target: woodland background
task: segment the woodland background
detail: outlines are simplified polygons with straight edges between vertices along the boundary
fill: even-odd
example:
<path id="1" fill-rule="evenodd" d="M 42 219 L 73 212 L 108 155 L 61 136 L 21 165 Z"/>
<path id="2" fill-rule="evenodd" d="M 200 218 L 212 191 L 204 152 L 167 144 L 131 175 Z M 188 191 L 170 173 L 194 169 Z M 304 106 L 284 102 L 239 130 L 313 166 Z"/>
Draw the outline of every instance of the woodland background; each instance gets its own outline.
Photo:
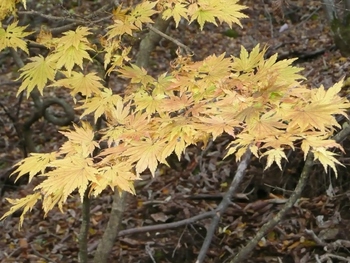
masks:
<path id="1" fill-rule="evenodd" d="M 321 84 L 328 87 L 343 78 L 348 79 L 350 59 L 343 55 L 335 45 L 321 1 L 263 1 L 246 0 L 240 2 L 249 8 L 244 11 L 250 18 L 242 20 L 243 28 L 230 29 L 225 25 L 217 27 L 207 24 L 202 32 L 195 23 L 190 25 L 181 24 L 177 30 L 171 23 L 166 33 L 194 51 L 195 59 L 202 59 L 213 53 L 218 55 L 224 53 L 238 55 L 241 44 L 249 51 L 258 43 L 269 46 L 268 56 L 278 52 L 280 59 L 299 57 L 295 64 L 304 68 L 302 74 L 310 86 L 317 87 Z M 223 159 L 228 138 L 222 137 L 204 151 L 195 147 L 189 148 L 181 162 L 172 159 L 169 167 L 162 166 L 154 179 L 151 174 L 143 173 L 144 180 L 136 183 L 137 196 L 128 195 L 122 228 L 127 229 L 143 226 L 180 221 L 208 211 L 219 203 L 235 173 L 237 166 L 233 157 Z M 317 236 L 330 243 L 340 240 L 350 240 L 349 182 L 348 173 L 350 146 L 348 139 L 342 144 L 347 153 L 338 158 L 346 167 L 340 167 L 337 180 L 332 173 L 326 176 L 321 166 L 315 167 L 302 197 L 284 220 L 260 242 L 247 262 L 314 262 L 315 255 L 325 255 L 322 244 L 317 244 L 316 238 L 306 234 L 305 229 L 313 229 Z M 289 155 L 289 162 L 284 162 L 282 172 L 276 166 L 264 171 L 264 161 L 252 158 L 244 180 L 232 206 L 227 209 L 209 249 L 207 262 L 223 262 L 250 240 L 261 226 L 277 213 L 295 187 L 304 164 L 302 152 Z M 18 218 L 13 217 L 1 222 L 0 255 L 1 262 L 76 262 L 78 250 L 76 241 L 79 230 L 81 214 L 79 195 L 69 199 L 65 208 L 68 213 L 62 214 L 57 210 L 52 210 L 44 220 L 41 209 L 34 209 L 26 218 L 22 230 L 18 230 Z M 10 208 L 4 197 L 19 198 L 29 194 L 33 186 L 19 183 L 15 185 L 8 177 L 14 164 L 23 158 L 26 152 L 21 138 L 8 112 L 15 113 L 19 121 L 27 119 L 33 109 L 32 103 L 26 100 L 20 101 L 15 97 L 20 81 L 14 81 L 18 76 L 18 68 L 10 53 L 2 52 L 0 56 L 0 175 L 2 196 L 0 210 L 1 216 Z M 121 231 L 111 256 L 111 262 L 194 262 L 204 239 L 209 218 L 174 229 L 163 227 L 151 232 L 131 234 Z M 29 10 L 31 5 L 44 13 L 62 17 L 77 19 L 90 15 L 105 4 L 107 0 L 78 2 L 49 0 L 28 2 Z M 111 192 L 105 191 L 100 199 L 92 200 L 91 223 L 89 234 L 88 251 L 93 253 L 105 227 L 111 207 Z M 38 152 L 49 152 L 60 146 L 65 139 L 58 132 L 58 127 L 40 119 L 32 125 L 32 146 Z M 148 70 L 153 75 L 167 70 L 169 61 L 175 58 L 177 46 L 167 39 L 162 39 L 152 53 Z M 52 27 L 58 26 L 64 21 L 55 21 L 36 15 L 24 15 L 34 29 L 46 24 Z M 340 247 L 331 257 L 337 263 L 350 258 L 350 247 Z M 45 95 L 71 100 L 65 89 L 52 92 L 48 89 Z M 125 83 L 110 79 L 110 85 L 123 90 Z M 52 107 L 52 111 L 57 117 L 64 114 L 59 107 Z M 131 38 L 136 52 L 140 40 Z M 347 80 L 342 92 L 347 96 Z M 125 5 L 133 4 L 133 0 L 125 1 Z"/>

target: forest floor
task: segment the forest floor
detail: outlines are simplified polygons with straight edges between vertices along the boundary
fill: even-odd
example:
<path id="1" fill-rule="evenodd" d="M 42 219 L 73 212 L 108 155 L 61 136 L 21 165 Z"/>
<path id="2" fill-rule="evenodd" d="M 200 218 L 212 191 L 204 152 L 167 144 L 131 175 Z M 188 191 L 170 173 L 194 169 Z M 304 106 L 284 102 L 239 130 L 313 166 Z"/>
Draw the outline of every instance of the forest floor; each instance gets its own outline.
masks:
<path id="1" fill-rule="evenodd" d="M 223 159 L 230 137 L 223 135 L 203 150 L 199 147 L 190 147 L 181 161 L 171 160 L 171 168 L 162 166 L 158 169 L 156 177 L 152 178 L 150 174 L 144 173 L 143 180 L 136 184 L 137 196 L 128 195 L 122 230 L 151 225 L 159 225 L 158 231 L 119 236 L 110 256 L 110 262 L 129 263 L 194 262 L 204 240 L 211 217 L 175 228 L 168 228 L 161 224 L 185 220 L 216 208 L 235 175 L 237 164 L 232 157 Z M 250 18 L 242 20 L 243 28 L 236 26 L 231 31 L 226 24 L 220 26 L 206 25 L 201 32 L 196 24 L 187 25 L 180 23 L 178 30 L 172 24 L 166 32 L 193 50 L 197 61 L 213 53 L 238 56 L 242 44 L 248 51 L 258 44 L 269 47 L 267 56 L 278 53 L 280 59 L 299 57 L 295 65 L 304 68 L 302 74 L 308 79 L 303 82 L 315 89 L 321 85 L 328 87 L 343 78 L 347 78 L 350 59 L 342 56 L 334 46 L 322 6 L 320 1 L 290 1 L 291 5 L 285 6 L 284 15 L 269 1 L 246 0 L 241 2 L 250 8 L 245 12 Z M 282 262 L 317 262 L 317 257 L 332 258 L 334 262 L 347 262 L 341 259 L 350 258 L 350 247 L 338 246 L 335 251 L 326 252 L 322 245 L 317 244 L 315 236 L 307 234 L 306 229 L 310 229 L 321 239 L 330 244 L 340 240 L 350 241 L 349 181 L 348 177 L 349 154 L 343 154 L 338 158 L 346 166 L 341 168 L 337 180 L 332 174 L 326 175 L 320 165 L 316 165 L 302 197 L 284 219 L 262 240 L 245 262 L 263 263 Z M 227 262 L 253 237 L 260 227 L 279 211 L 293 191 L 303 167 L 303 156 L 299 151 L 289 154 L 289 162 L 284 163 L 282 172 L 276 167 L 264 170 L 264 160 L 252 159 L 238 193 L 222 218 L 207 254 L 206 262 Z M 81 218 L 81 203 L 78 195 L 72 195 L 64 208 L 64 215 L 54 208 L 45 218 L 39 205 L 26 215 L 22 230 L 18 230 L 18 214 L 1 222 L 0 263 L 15 262 L 76 262 L 78 250 L 77 242 Z M 4 111 L 0 108 L 0 179 L 4 180 L 11 166 L 23 158 L 22 146 L 13 124 Z M 104 191 L 100 198 L 91 200 L 91 222 L 88 247 L 89 255 L 91 259 L 106 226 L 111 208 L 112 191 Z M 15 96 L 19 83 L 13 80 L 19 75 L 9 54 L 0 57 L 1 104 L 11 110 L 17 110 L 18 101 Z M 58 128 L 42 120 L 33 126 L 33 136 L 38 152 L 48 152 L 57 149 L 65 139 L 58 132 Z M 165 72 L 174 56 L 177 46 L 164 38 L 152 54 L 150 73 L 155 74 Z M 30 193 L 33 187 L 33 183 L 4 191 L 0 204 L 0 216 L 11 207 L 5 198 L 20 198 Z M 86 1 L 82 9 L 74 12 L 89 12 L 98 8 L 99 2 Z M 30 102 L 23 101 L 19 107 L 21 118 L 25 118 L 32 106 Z M 65 91 L 49 90 L 56 96 L 67 97 Z M 344 142 L 344 149 L 350 152 L 349 142 Z"/>

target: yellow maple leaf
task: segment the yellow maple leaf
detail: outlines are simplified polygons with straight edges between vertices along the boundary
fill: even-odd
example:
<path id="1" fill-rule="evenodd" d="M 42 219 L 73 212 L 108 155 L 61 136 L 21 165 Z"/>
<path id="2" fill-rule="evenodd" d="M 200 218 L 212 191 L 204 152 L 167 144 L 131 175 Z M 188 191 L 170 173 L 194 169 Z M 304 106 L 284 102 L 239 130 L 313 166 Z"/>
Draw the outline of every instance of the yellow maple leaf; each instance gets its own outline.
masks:
<path id="1" fill-rule="evenodd" d="M 148 94 L 147 92 L 140 90 L 135 93 L 134 98 L 135 103 L 137 106 L 136 111 L 141 111 L 145 109 L 146 113 L 150 115 L 160 110 L 161 105 L 163 104 L 163 100 L 166 96 L 163 94 L 158 94 L 153 96 Z"/>
<path id="2" fill-rule="evenodd" d="M 53 59 L 56 61 L 58 70 L 65 66 L 69 76 L 74 66 L 74 65 L 78 65 L 83 70 L 83 59 L 88 59 L 86 60 L 93 61 L 87 51 L 90 50 L 94 50 L 90 46 L 90 44 L 86 36 L 90 35 L 89 29 L 85 27 L 78 27 L 75 31 L 71 31 L 65 32 L 63 37 L 57 39 L 57 47 L 52 55 Z"/>
<path id="3" fill-rule="evenodd" d="M 127 121 L 130 114 L 131 109 L 130 108 L 130 103 L 125 106 L 122 100 L 118 100 L 115 106 L 115 110 L 111 111 L 112 112 L 108 115 L 108 119 L 109 119 L 111 124 L 114 125 L 126 124 Z"/>
<path id="4" fill-rule="evenodd" d="M 151 16 L 159 12 L 154 9 L 155 5 L 156 7 L 157 1 L 152 2 L 148 1 L 145 1 L 141 3 L 136 5 L 134 9 L 130 12 L 130 14 L 127 18 L 127 20 L 132 22 L 137 28 L 141 30 L 142 28 L 142 23 L 153 23 L 153 21 L 151 18 Z"/>
<path id="5" fill-rule="evenodd" d="M 222 54 L 218 56 L 214 55 L 209 56 L 203 60 L 202 64 L 201 65 L 198 69 L 200 76 L 205 82 L 209 84 L 213 84 L 219 82 L 223 82 L 227 77 L 228 79 L 230 71 L 231 59 L 229 58 L 225 58 L 226 53 L 222 53 Z"/>
<path id="6" fill-rule="evenodd" d="M 107 113 L 108 117 L 115 109 L 120 101 L 123 102 L 123 98 L 118 95 L 113 93 L 111 89 L 104 88 L 98 95 L 88 99 L 83 102 L 85 103 L 81 106 L 77 107 L 77 109 L 84 109 L 84 111 L 81 116 L 81 118 L 88 114 L 94 112 L 94 114 L 95 122 L 101 116 L 106 113 Z"/>
<path id="7" fill-rule="evenodd" d="M 20 217 L 20 220 L 19 229 L 22 225 L 24 220 L 24 216 L 28 211 L 30 212 L 34 206 L 37 202 L 37 201 L 41 199 L 41 193 L 33 193 L 35 194 L 27 195 L 26 197 L 19 199 L 14 199 L 6 198 L 6 199 L 12 206 L 9 211 L 4 214 L 0 219 L 1 220 L 7 217 L 12 214 L 16 211 L 23 208 L 23 211 Z"/>
<path id="8" fill-rule="evenodd" d="M 8 15 L 12 13 L 14 15 L 15 15 L 16 5 L 17 0 L 4 0 L 0 1 L 0 21 L 2 20 Z M 1 26 L 1 22 L 0 24 Z"/>
<path id="9" fill-rule="evenodd" d="M 262 154 L 262 158 L 263 156 L 267 156 L 267 160 L 266 167 L 263 169 L 265 170 L 268 168 L 275 162 L 282 171 L 281 161 L 284 159 L 288 160 L 287 156 L 285 155 L 284 150 L 283 148 L 277 148 L 269 150 Z"/>
<path id="10" fill-rule="evenodd" d="M 61 79 L 56 81 L 52 84 L 49 86 L 57 86 L 55 87 L 62 86 L 73 90 L 70 93 L 73 97 L 80 92 L 83 96 L 90 97 L 94 94 L 99 94 L 104 87 L 101 83 L 103 80 L 94 72 L 89 73 L 85 75 L 82 73 L 73 71 L 70 75 L 67 76 L 67 78 Z"/>
<path id="11" fill-rule="evenodd" d="M 337 143 L 333 140 L 328 139 L 330 135 L 325 134 L 322 132 L 314 132 L 312 133 L 308 133 L 306 137 L 305 135 L 304 137 L 301 144 L 301 149 L 303 150 L 304 154 L 304 159 L 306 159 L 306 157 L 309 151 L 314 148 L 331 148 L 335 147 L 343 151 L 344 151 L 340 144 Z"/>
<path id="12" fill-rule="evenodd" d="M 239 19 L 245 18 L 249 17 L 240 11 L 249 8 L 246 6 L 237 4 L 239 0 L 232 0 L 220 1 L 212 0 L 211 3 L 215 8 L 215 12 L 214 12 L 217 19 L 222 23 L 224 22 L 228 24 L 231 29 L 233 25 L 233 24 L 237 24 L 242 27 L 242 26 Z"/>
<path id="13" fill-rule="evenodd" d="M 52 195 L 56 195 L 57 199 L 60 199 L 59 203 L 63 204 L 67 198 L 77 188 L 82 201 L 83 200 L 84 194 L 90 182 L 98 183 L 96 178 L 97 170 L 94 166 L 93 159 L 84 157 L 77 155 L 73 155 L 60 160 L 53 161 L 50 165 L 56 169 L 45 174 L 48 177 L 43 182 L 34 188 L 34 190 L 41 189 L 44 193 L 44 199 Z"/>
<path id="14" fill-rule="evenodd" d="M 187 5 L 184 3 L 179 2 L 173 3 L 169 2 L 171 3 L 165 3 L 164 7 L 165 9 L 162 14 L 162 18 L 165 20 L 169 19 L 169 18 L 173 17 L 177 28 L 182 17 L 183 18 L 187 20 L 188 20 L 188 12 Z"/>
<path id="15" fill-rule="evenodd" d="M 22 176 L 26 174 L 29 174 L 29 182 L 31 181 L 34 176 L 40 172 L 43 174 L 45 170 L 49 165 L 49 163 L 55 160 L 57 156 L 57 152 L 53 152 L 51 153 L 31 153 L 30 156 L 22 160 L 16 164 L 17 168 L 12 174 L 14 174 L 19 173 L 16 179 L 17 180 Z"/>
<path id="16" fill-rule="evenodd" d="M 250 149 L 250 145 L 255 145 L 255 143 L 256 143 L 254 134 L 250 134 L 250 133 L 245 132 L 237 135 L 237 137 L 227 146 L 228 150 L 228 151 L 224 158 L 225 158 L 232 154 L 235 154 L 236 158 L 236 160 L 240 160 L 240 159 L 246 151 L 249 147 Z M 255 148 L 254 148 L 255 150 L 257 149 Z"/>
<path id="17" fill-rule="evenodd" d="M 239 58 L 235 58 L 232 60 L 234 60 L 231 67 L 233 71 L 241 72 L 239 71 L 248 72 L 253 71 L 259 65 L 260 61 L 264 58 L 264 54 L 266 53 L 266 48 L 264 48 L 261 52 L 260 50 L 260 46 L 258 43 L 252 50 L 250 53 L 244 48 L 246 47 L 241 46 L 241 49 Z"/>
<path id="18" fill-rule="evenodd" d="M 221 22 L 219 23 L 226 22 L 231 28 L 234 22 L 235 23 L 242 26 L 238 19 L 248 17 L 240 11 L 247 7 L 237 4 L 238 0 L 223 0 L 219 1 L 215 0 L 199 0 L 190 5 L 188 9 L 188 14 L 190 17 L 190 23 L 197 19 L 202 31 L 205 22 L 211 22 L 217 26 L 216 19 Z"/>
<path id="19" fill-rule="evenodd" d="M 63 199 L 63 195 L 64 189 L 62 188 L 57 188 L 55 192 L 49 195 L 45 195 L 42 201 L 42 205 L 44 212 L 45 212 L 44 217 L 46 217 L 49 211 L 53 209 L 56 204 L 62 213 L 64 212 L 63 209 L 63 205 L 65 201 Z M 40 192 L 44 193 L 45 191 L 43 190 Z"/>
<path id="20" fill-rule="evenodd" d="M 123 161 L 112 165 L 102 167 L 102 168 L 98 169 L 98 184 L 93 184 L 92 186 L 93 194 L 96 196 L 102 192 L 105 188 L 109 186 L 112 190 L 116 187 L 121 190 L 129 192 L 135 195 L 134 181 L 140 179 L 140 178 L 131 172 L 133 166 L 128 162 Z"/>
<path id="21" fill-rule="evenodd" d="M 154 141 L 150 138 L 146 138 L 141 141 L 132 141 L 128 146 L 128 147 L 124 153 L 125 156 L 128 156 L 131 162 L 136 162 L 136 173 L 139 174 L 148 168 L 154 177 L 155 171 L 159 163 L 157 162 L 166 163 L 161 154 L 163 150 L 166 145 L 163 141 Z"/>
<path id="22" fill-rule="evenodd" d="M 108 31 L 107 33 L 108 39 L 109 40 L 117 36 L 120 36 L 126 33 L 126 34 L 130 34 L 128 35 L 133 36 L 133 30 L 137 29 L 137 28 L 131 21 L 127 21 L 115 20 L 113 25 L 107 27 Z"/>
<path id="23" fill-rule="evenodd" d="M 17 52 L 17 48 L 19 48 L 26 52 L 28 55 L 29 53 L 26 41 L 25 41 L 21 38 L 23 38 L 33 33 L 34 32 L 24 32 L 24 30 L 28 27 L 26 26 L 18 26 L 18 21 L 17 21 L 7 26 L 6 31 L 5 29 L 1 27 L 0 30 L 0 51 L 7 47 L 9 47 L 14 48 Z M 1 22 L 0 26 L 2 26 Z"/>
<path id="24" fill-rule="evenodd" d="M 127 66 L 122 67 L 121 69 L 117 70 L 120 74 L 121 72 L 121 76 L 125 78 L 130 78 L 130 82 L 133 83 L 140 83 L 146 86 L 149 83 L 153 83 L 155 80 L 152 76 L 148 75 L 146 70 L 137 66 L 133 64 L 132 63 L 131 67 Z"/>
<path id="25" fill-rule="evenodd" d="M 312 150 L 312 151 L 314 155 L 314 160 L 319 160 L 320 162 L 323 166 L 326 173 L 327 173 L 327 168 L 330 167 L 334 172 L 337 177 L 337 170 L 335 166 L 335 164 L 345 166 L 337 160 L 334 156 L 337 155 L 336 153 L 329 151 L 325 148 L 323 147 L 317 147 L 313 149 Z"/>
<path id="26" fill-rule="evenodd" d="M 29 96 L 31 91 L 36 87 L 37 87 L 42 96 L 43 94 L 43 90 L 49 80 L 53 81 L 55 77 L 56 71 L 56 64 L 52 56 L 49 56 L 45 58 L 40 55 L 35 57 L 30 58 L 31 62 L 27 63 L 24 67 L 20 69 L 21 73 L 19 78 L 23 78 L 22 83 L 17 93 L 18 97 L 19 93 L 26 89 L 27 91 L 27 99 Z"/>
<path id="27" fill-rule="evenodd" d="M 105 54 L 104 59 L 104 68 L 107 69 L 106 75 L 107 74 L 108 75 L 118 67 L 120 67 L 124 64 L 125 60 L 126 62 L 131 60 L 128 56 L 131 50 L 131 47 L 125 47 L 121 44 L 121 40 L 119 39 L 109 39 L 100 38 L 100 41 L 103 46 Z"/>

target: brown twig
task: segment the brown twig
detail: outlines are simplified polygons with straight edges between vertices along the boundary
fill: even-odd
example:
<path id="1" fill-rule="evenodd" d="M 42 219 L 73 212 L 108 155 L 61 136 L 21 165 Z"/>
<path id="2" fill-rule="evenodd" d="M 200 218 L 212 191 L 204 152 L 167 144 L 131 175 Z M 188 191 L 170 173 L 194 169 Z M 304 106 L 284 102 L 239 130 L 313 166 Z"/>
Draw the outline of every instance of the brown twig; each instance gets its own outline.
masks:
<path id="1" fill-rule="evenodd" d="M 173 38 L 162 32 L 155 27 L 150 24 L 148 24 L 147 27 L 154 32 L 158 34 L 164 38 L 169 40 L 170 41 L 174 43 L 178 46 L 184 49 L 188 54 L 193 55 L 194 53 L 191 49 L 179 41 L 174 38 Z"/>
<path id="2" fill-rule="evenodd" d="M 33 245 L 30 245 L 31 248 L 34 254 L 39 257 L 43 259 L 48 262 L 52 262 L 53 261 L 49 258 L 43 255 L 37 251 Z"/>
<path id="3" fill-rule="evenodd" d="M 118 237 L 134 234 L 156 231 L 175 228 L 190 224 L 199 220 L 200 220 L 211 217 L 212 216 L 219 211 L 216 209 L 211 211 L 200 214 L 196 216 L 179 221 L 175 222 L 148 226 L 129 229 L 123 230 L 118 233 Z"/>
<path id="4" fill-rule="evenodd" d="M 231 183 L 230 187 L 224 196 L 217 209 L 219 211 L 213 215 L 213 219 L 207 231 L 206 237 L 203 243 L 200 251 L 198 255 L 196 263 L 201 263 L 204 259 L 213 237 L 217 228 L 217 226 L 221 217 L 225 212 L 227 208 L 231 202 L 231 199 L 237 190 L 239 185 L 243 178 L 250 161 L 251 153 L 249 149 L 248 149 L 242 158 L 241 162 L 239 164 L 234 178 Z"/>

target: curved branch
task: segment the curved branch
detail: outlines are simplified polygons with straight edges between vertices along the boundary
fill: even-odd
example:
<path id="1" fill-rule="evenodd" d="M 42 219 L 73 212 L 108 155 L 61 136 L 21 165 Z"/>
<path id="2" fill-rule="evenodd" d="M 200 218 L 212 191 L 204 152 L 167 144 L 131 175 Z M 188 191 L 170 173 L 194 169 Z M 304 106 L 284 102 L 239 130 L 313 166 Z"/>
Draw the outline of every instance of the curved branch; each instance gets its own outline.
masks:
<path id="1" fill-rule="evenodd" d="M 21 127 L 23 135 L 18 133 L 19 137 L 23 137 L 24 142 L 29 152 L 35 152 L 35 146 L 31 138 L 31 126 L 43 116 L 47 121 L 59 126 L 64 126 L 70 124 L 74 119 L 74 111 L 73 107 L 61 99 L 57 98 L 50 97 L 43 101 L 41 96 L 38 90 L 34 89 L 30 94 L 30 96 L 34 103 L 35 108 L 32 112 L 29 118 L 25 121 Z M 58 118 L 46 111 L 46 109 L 55 104 L 62 107 L 66 115 L 62 118 Z M 24 67 L 24 62 L 16 52 L 11 47 L 11 54 L 14 59 L 16 63 L 20 68 Z M 24 151 L 25 156 L 27 151 Z M 22 91 L 21 96 L 24 95 Z"/>
<path id="2" fill-rule="evenodd" d="M 58 98 L 50 97 L 52 98 L 47 98 L 43 103 L 43 108 L 42 108 L 44 115 L 45 119 L 53 124 L 60 126 L 65 126 L 71 124 L 71 123 L 74 119 L 75 114 L 74 110 L 70 104 L 63 100 Z M 47 111 L 46 110 L 46 109 L 55 104 L 56 104 L 62 107 L 65 113 L 66 114 L 62 117 L 57 117 Z"/>

